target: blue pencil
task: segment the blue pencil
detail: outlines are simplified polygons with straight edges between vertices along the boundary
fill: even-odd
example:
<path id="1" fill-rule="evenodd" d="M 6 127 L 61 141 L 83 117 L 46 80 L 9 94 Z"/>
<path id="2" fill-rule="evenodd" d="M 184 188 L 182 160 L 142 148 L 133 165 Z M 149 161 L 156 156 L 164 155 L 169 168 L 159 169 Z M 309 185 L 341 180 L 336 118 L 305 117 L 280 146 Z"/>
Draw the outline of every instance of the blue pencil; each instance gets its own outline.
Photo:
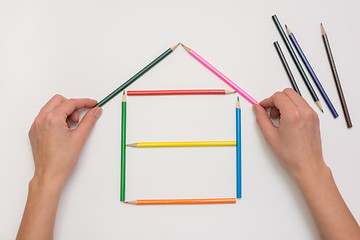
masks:
<path id="1" fill-rule="evenodd" d="M 237 97 L 236 108 L 236 143 L 237 141 L 236 150 L 236 180 L 237 192 L 236 197 L 238 198 L 242 198 L 242 183 L 241 164 L 241 110 L 240 106 L 239 97 Z"/>
<path id="2" fill-rule="evenodd" d="M 339 116 L 330 100 L 322 86 L 315 73 L 307 59 L 301 48 L 296 39 L 294 35 L 289 28 L 285 25 L 287 31 L 289 36 L 294 46 L 301 58 L 308 71 L 309 72 L 317 87 L 324 99 L 332 114 L 334 118 L 337 118 Z"/>

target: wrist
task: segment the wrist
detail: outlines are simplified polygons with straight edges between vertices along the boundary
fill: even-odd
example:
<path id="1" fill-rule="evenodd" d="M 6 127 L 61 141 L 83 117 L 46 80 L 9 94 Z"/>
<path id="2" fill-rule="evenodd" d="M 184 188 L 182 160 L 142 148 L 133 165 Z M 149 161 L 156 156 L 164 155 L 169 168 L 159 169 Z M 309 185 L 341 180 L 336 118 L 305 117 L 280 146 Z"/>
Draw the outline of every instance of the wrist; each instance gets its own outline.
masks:
<path id="1" fill-rule="evenodd" d="M 304 188 L 315 186 L 322 183 L 323 181 L 327 181 L 330 178 L 332 178 L 332 173 L 329 167 L 324 163 L 319 166 L 305 169 L 299 173 L 292 175 L 299 186 L 299 187 L 303 189 Z"/>
<path id="2" fill-rule="evenodd" d="M 29 185 L 29 189 L 31 190 L 40 191 L 44 191 L 46 192 L 60 195 L 64 185 L 64 182 L 62 181 L 57 181 L 53 179 L 47 178 L 43 176 L 39 177 L 41 176 L 34 175 L 34 177 L 30 180 Z"/>

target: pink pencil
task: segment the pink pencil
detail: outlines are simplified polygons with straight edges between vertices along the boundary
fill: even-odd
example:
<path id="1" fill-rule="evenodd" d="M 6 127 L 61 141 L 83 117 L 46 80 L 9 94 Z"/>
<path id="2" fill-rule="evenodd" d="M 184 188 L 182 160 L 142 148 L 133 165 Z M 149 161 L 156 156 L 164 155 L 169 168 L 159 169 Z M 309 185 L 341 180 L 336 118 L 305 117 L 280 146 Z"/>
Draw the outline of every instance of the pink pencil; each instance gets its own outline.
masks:
<path id="1" fill-rule="evenodd" d="M 254 104 L 259 104 L 258 102 L 242 89 L 238 86 L 232 81 L 218 70 L 209 63 L 194 51 L 188 47 L 182 44 L 181 44 L 189 54 L 199 61 L 201 63 L 210 70 L 221 79 L 226 83 L 240 94 L 251 103 Z"/>

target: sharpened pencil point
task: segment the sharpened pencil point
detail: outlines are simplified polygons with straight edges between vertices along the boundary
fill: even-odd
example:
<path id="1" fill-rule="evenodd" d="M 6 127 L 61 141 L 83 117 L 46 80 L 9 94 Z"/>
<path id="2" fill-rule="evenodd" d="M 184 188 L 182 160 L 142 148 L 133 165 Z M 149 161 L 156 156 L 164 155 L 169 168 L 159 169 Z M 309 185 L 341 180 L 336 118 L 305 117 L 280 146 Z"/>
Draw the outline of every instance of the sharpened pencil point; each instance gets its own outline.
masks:
<path id="1" fill-rule="evenodd" d="M 287 25 L 285 25 L 288 35 L 290 35 L 292 33 L 290 29 L 290 28 L 287 27 Z"/>
<path id="2" fill-rule="evenodd" d="M 126 146 L 131 147 L 137 147 L 137 143 L 133 143 L 129 144 L 126 144 Z"/>
<path id="3" fill-rule="evenodd" d="M 172 47 L 171 46 L 172 51 L 173 51 L 181 44 L 179 43 L 175 45 Z"/>
<path id="4" fill-rule="evenodd" d="M 321 101 L 317 101 L 315 102 L 316 104 L 323 113 L 324 113 L 323 109 L 320 102 Z"/>
<path id="5" fill-rule="evenodd" d="M 321 32 L 323 36 L 324 34 L 325 36 L 326 32 L 324 28 L 322 22 L 321 24 Z"/>
<path id="6" fill-rule="evenodd" d="M 181 44 L 186 51 L 189 52 L 191 51 L 191 49 L 183 44 L 181 42 Z"/>

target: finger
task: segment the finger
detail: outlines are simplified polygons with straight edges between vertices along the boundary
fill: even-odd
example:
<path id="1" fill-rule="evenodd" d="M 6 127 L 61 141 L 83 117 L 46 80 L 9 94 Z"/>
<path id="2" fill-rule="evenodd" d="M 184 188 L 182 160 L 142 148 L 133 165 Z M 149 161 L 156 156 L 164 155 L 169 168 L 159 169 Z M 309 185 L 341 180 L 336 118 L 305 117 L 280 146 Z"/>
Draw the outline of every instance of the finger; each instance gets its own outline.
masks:
<path id="1" fill-rule="evenodd" d="M 49 112 L 55 108 L 59 105 L 67 100 L 68 99 L 59 94 L 56 94 L 46 103 L 40 111 L 41 112 Z"/>
<path id="2" fill-rule="evenodd" d="M 256 116 L 256 120 L 266 140 L 270 143 L 275 138 L 277 133 L 276 130 L 278 130 L 274 126 L 269 117 L 267 114 L 266 110 L 260 105 L 256 104 L 254 104 L 253 107 L 254 112 Z"/>
<path id="3" fill-rule="evenodd" d="M 79 110 L 85 108 L 91 108 L 95 106 L 97 102 L 96 100 L 85 98 L 81 98 L 83 99 L 71 99 L 66 101 L 57 107 L 56 110 L 57 111 L 63 114 L 66 118 L 76 110 Z"/>
<path id="4" fill-rule="evenodd" d="M 78 126 L 75 131 L 75 135 L 76 133 L 80 139 L 81 142 L 85 142 L 88 136 L 96 122 L 98 120 L 102 113 L 102 108 L 98 107 L 97 107 L 88 111 L 84 116 L 80 122 Z"/>
<path id="5" fill-rule="evenodd" d="M 293 89 L 287 88 L 283 90 L 283 93 L 288 96 L 293 103 L 298 107 L 310 107 L 304 98 L 302 97 L 296 92 Z"/>
<path id="6" fill-rule="evenodd" d="M 278 109 L 276 108 L 271 108 L 270 115 L 270 117 L 274 119 L 278 117 L 279 117 L 280 113 Z"/>
<path id="7" fill-rule="evenodd" d="M 288 96 L 283 93 L 279 92 L 275 93 L 275 94 L 268 98 L 263 100 L 263 101 L 259 104 L 265 108 L 276 108 L 279 110 L 280 114 L 290 112 L 292 112 L 296 107 L 292 101 L 290 100 Z"/>
<path id="8" fill-rule="evenodd" d="M 68 118 L 69 119 L 73 122 L 76 123 L 78 123 L 79 119 L 79 113 L 76 109 Z"/>

